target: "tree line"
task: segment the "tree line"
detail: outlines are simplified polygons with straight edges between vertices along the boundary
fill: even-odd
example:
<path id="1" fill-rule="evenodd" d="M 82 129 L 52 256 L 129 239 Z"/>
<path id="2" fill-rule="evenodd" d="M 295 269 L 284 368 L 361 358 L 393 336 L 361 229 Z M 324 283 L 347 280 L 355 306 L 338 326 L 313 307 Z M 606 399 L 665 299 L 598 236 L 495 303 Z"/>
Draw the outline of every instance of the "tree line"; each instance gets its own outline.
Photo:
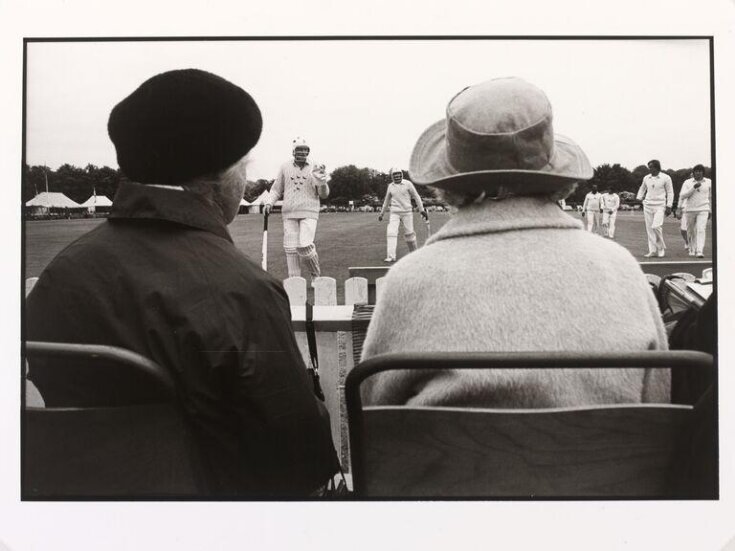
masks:
<path id="1" fill-rule="evenodd" d="M 120 183 L 127 180 L 120 170 L 104 166 L 100 167 L 90 164 L 83 168 L 65 164 L 55 170 L 42 166 L 23 166 L 22 197 L 24 203 L 42 191 L 60 192 L 79 203 L 86 201 L 95 190 L 97 195 L 105 195 L 112 199 Z M 381 205 L 390 179 L 389 174 L 370 168 L 359 168 L 354 165 L 337 167 L 330 175 L 330 195 L 326 204 L 345 205 L 352 201 L 357 205 Z M 623 202 L 635 202 L 635 196 L 643 178 L 649 171 L 645 165 L 639 165 L 631 171 L 619 164 L 602 164 L 594 169 L 594 176 L 590 181 L 581 183 L 567 200 L 569 204 L 581 203 L 594 183 L 601 192 L 609 188 L 620 195 Z M 245 200 L 252 202 L 265 190 L 270 188 L 274 180 L 260 179 L 248 182 L 244 195 Z M 683 182 L 691 176 L 691 167 L 677 169 L 663 169 L 671 178 L 677 199 Z M 416 186 L 419 193 L 427 204 L 438 203 L 431 188 Z M 710 167 L 705 167 L 705 176 L 711 177 Z M 404 177 L 409 178 L 408 172 L 404 171 Z"/>

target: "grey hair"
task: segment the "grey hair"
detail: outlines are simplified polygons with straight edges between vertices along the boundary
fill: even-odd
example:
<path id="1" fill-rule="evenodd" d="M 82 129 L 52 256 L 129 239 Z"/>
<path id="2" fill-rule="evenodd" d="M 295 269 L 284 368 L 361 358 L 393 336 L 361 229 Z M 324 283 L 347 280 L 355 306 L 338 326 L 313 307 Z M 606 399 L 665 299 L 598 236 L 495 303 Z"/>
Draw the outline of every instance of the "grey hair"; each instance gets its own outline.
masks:
<path id="1" fill-rule="evenodd" d="M 490 200 L 497 201 L 516 196 L 524 196 L 524 193 L 514 193 L 512 186 L 504 186 L 502 185 L 498 187 L 495 195 L 488 197 L 485 191 L 472 191 L 452 190 L 441 188 L 433 188 L 438 199 L 457 209 L 471 205 L 481 203 L 486 200 Z M 536 194 L 537 197 L 546 197 L 549 201 L 554 202 L 564 199 L 571 195 L 577 187 L 577 182 L 573 182 L 556 187 L 547 194 Z"/>
<path id="2" fill-rule="evenodd" d="M 194 178 L 180 184 L 185 190 L 197 195 L 207 196 L 211 194 L 212 190 L 217 187 L 230 178 L 233 177 L 233 173 L 238 172 L 249 165 L 253 161 L 248 154 L 223 170 Z"/>

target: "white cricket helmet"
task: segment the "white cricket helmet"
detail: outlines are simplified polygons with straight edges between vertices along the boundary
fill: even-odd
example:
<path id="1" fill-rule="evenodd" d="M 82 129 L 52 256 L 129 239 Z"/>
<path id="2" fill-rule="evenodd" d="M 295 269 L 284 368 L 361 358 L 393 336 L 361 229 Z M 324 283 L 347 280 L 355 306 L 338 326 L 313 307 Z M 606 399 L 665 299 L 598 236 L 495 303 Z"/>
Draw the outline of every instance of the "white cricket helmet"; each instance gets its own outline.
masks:
<path id="1" fill-rule="evenodd" d="M 395 181 L 400 182 L 403 178 L 403 171 L 399 168 L 395 167 L 391 167 L 389 175 L 390 173 L 391 180 L 395 182 Z M 396 177 L 393 176 L 395 175 Z"/>
<path id="2" fill-rule="evenodd" d="M 292 153 L 295 159 L 302 162 L 306 160 L 310 151 L 310 148 L 307 142 L 304 138 L 299 136 L 293 140 L 292 149 Z"/>

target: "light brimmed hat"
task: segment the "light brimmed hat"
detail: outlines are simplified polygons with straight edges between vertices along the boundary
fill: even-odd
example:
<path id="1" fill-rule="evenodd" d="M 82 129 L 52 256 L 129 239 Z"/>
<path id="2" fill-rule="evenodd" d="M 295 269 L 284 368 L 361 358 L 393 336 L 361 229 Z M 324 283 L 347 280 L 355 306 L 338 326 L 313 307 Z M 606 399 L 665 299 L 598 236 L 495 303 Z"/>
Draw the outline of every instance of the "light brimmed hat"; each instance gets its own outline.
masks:
<path id="1" fill-rule="evenodd" d="M 420 136 L 411 156 L 409 174 L 413 183 L 455 190 L 481 190 L 489 192 L 505 189 L 515 189 L 526 194 L 538 194 L 553 191 L 557 186 L 592 178 L 593 170 L 584 152 L 570 139 L 553 132 L 551 104 L 543 91 L 520 78 L 502 78 L 492 80 L 466 88 L 453 97 L 447 106 L 446 118 L 433 124 Z"/>

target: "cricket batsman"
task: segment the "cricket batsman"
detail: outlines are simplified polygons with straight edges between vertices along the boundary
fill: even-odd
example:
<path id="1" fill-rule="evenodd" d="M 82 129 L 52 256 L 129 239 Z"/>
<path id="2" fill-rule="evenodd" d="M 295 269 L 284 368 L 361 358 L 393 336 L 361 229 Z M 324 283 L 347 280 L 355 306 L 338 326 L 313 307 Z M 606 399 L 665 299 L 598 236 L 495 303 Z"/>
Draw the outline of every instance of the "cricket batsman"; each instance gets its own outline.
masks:
<path id="1" fill-rule="evenodd" d="M 382 221 L 386 208 L 390 208 L 390 216 L 387 228 L 387 256 L 384 262 L 391 263 L 396 261 L 397 244 L 399 227 L 402 223 L 404 230 L 404 237 L 410 253 L 417 249 L 417 241 L 413 223 L 413 216 L 411 200 L 413 198 L 423 219 L 428 221 L 428 216 L 421 199 L 412 182 L 403 178 L 403 170 L 396 168 L 391 168 L 390 175 L 392 181 L 388 186 L 385 198 L 378 219 Z"/>
<path id="2" fill-rule="evenodd" d="M 325 166 L 308 160 L 310 148 L 306 140 L 300 136 L 293 140 L 292 150 L 293 160 L 287 162 L 282 165 L 268 195 L 265 205 L 265 213 L 269 214 L 275 202 L 283 197 L 282 215 L 284 232 L 284 247 L 289 277 L 301 276 L 301 259 L 305 262 L 312 279 L 321 276 L 318 256 L 314 243 L 320 207 L 320 200 L 328 197 L 329 189 L 326 179 Z"/>

